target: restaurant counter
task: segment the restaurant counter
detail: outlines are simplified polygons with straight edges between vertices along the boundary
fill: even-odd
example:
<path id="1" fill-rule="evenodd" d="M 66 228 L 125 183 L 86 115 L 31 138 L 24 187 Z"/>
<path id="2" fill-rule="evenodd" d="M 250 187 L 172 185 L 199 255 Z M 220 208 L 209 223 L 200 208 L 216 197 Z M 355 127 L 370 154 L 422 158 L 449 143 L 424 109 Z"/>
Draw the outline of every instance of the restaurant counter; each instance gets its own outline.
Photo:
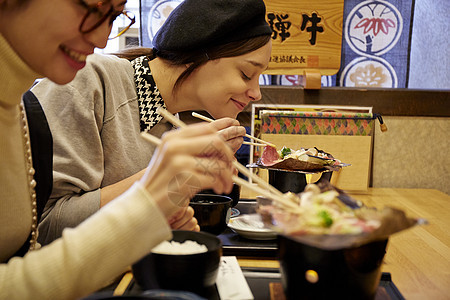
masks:
<path id="1" fill-rule="evenodd" d="M 367 206 L 377 207 L 390 206 L 404 210 L 408 216 L 426 219 L 430 224 L 414 227 L 391 236 L 387 247 L 387 251 L 382 268 L 382 272 L 390 273 L 393 282 L 405 299 L 450 299 L 450 196 L 437 190 L 429 189 L 370 188 L 366 193 L 351 194 L 355 199 L 363 201 Z M 274 258 L 240 256 L 236 255 L 241 268 L 279 268 L 278 261 Z M 130 273 L 126 273 L 115 291 L 116 296 L 122 294 L 132 277 Z M 243 188 L 241 192 L 241 199 L 254 199 L 255 195 Z"/>

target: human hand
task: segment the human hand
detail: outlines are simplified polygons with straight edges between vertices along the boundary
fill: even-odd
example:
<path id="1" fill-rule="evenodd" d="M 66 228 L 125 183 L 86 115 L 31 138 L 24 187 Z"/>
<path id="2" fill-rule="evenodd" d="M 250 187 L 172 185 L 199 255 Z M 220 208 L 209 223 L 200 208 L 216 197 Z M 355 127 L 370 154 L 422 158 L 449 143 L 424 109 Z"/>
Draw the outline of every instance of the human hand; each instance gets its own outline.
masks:
<path id="1" fill-rule="evenodd" d="M 184 230 L 195 231 L 200 231 L 200 227 L 197 220 L 194 216 L 194 210 L 191 206 L 187 206 L 180 209 L 172 216 L 168 219 L 168 222 L 172 229 Z"/>
<path id="2" fill-rule="evenodd" d="M 187 206 L 190 199 L 199 191 L 205 189 L 213 189 L 217 194 L 228 193 L 232 190 L 232 181 L 231 177 L 234 171 L 232 164 L 234 157 L 232 150 L 217 132 L 218 128 L 225 128 L 228 120 L 221 120 L 214 124 L 194 124 L 181 129 L 168 132 L 161 138 L 161 143 L 155 152 L 145 174 L 140 181 L 148 191 L 166 217 L 172 216 L 180 207 Z"/>
<path id="3" fill-rule="evenodd" d="M 216 120 L 211 123 L 217 129 L 219 134 L 227 143 L 230 146 L 234 153 L 240 148 L 243 142 L 243 138 L 246 133 L 245 127 L 241 126 L 238 120 L 226 117 L 228 118 L 224 118 Z"/>

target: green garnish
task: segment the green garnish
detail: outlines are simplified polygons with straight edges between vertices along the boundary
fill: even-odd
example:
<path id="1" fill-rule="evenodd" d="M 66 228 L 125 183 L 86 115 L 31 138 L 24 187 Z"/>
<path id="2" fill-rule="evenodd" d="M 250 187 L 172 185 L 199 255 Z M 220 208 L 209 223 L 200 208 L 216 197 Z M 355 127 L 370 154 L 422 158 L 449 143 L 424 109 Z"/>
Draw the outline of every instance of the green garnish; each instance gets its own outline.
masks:
<path id="1" fill-rule="evenodd" d="M 333 220 L 330 215 L 326 210 L 322 210 L 318 212 L 318 215 L 321 219 L 322 217 L 322 222 L 325 227 L 329 227 L 333 224 Z"/>
<path id="2" fill-rule="evenodd" d="M 284 157 L 290 154 L 291 154 L 291 149 L 286 147 L 283 147 L 281 150 L 280 155 L 283 160 L 284 158 Z"/>

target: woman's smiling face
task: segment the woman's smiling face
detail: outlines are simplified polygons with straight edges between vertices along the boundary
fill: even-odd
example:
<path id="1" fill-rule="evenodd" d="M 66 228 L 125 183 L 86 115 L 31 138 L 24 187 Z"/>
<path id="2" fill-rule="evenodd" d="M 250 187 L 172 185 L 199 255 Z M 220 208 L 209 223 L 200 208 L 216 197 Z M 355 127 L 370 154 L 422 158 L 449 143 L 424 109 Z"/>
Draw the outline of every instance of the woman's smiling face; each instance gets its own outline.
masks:
<path id="1" fill-rule="evenodd" d="M 31 0 L 18 7 L 8 7 L 0 9 L 0 32 L 18 54 L 33 70 L 57 83 L 62 84 L 70 82 L 79 70 L 85 66 L 86 57 L 94 52 L 94 48 L 105 48 L 112 25 L 107 21 L 93 31 L 85 34 L 80 33 L 79 28 L 81 22 L 87 11 L 81 4 L 80 0 Z M 120 0 L 114 0 L 109 2 L 114 5 L 116 10 L 122 10 L 125 2 Z M 86 0 L 87 5 L 98 3 L 91 0 Z"/>
<path id="2" fill-rule="evenodd" d="M 195 71 L 184 84 L 188 84 L 195 88 L 199 106 L 204 109 L 215 118 L 229 117 L 236 118 L 237 114 L 243 110 L 251 101 L 257 101 L 261 99 L 259 80 L 261 73 L 267 69 L 270 58 L 272 45 L 270 40 L 266 45 L 252 52 L 240 56 L 223 58 L 210 61 Z"/>

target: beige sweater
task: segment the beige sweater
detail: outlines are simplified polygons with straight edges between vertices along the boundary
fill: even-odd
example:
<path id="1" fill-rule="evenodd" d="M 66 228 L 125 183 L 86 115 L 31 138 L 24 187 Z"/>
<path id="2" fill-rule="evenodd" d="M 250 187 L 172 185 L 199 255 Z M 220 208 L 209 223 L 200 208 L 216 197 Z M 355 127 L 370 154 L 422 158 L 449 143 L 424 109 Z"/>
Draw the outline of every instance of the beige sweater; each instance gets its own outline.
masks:
<path id="1" fill-rule="evenodd" d="M 29 195 L 19 112 L 19 105 L 22 93 L 26 91 L 37 77 L 15 53 L 1 35 L 0 36 L 0 215 L 0 299 L 75 299 L 92 293 L 123 272 L 125 268 L 146 254 L 156 245 L 162 241 L 171 237 L 170 227 L 146 190 L 137 183 L 128 191 L 74 229 L 65 230 L 62 237 L 53 243 L 38 250 L 30 252 L 23 258 L 13 258 L 6 262 L 26 240 L 30 232 L 31 220 L 31 201 Z"/>
<path id="2" fill-rule="evenodd" d="M 106 55 L 93 54 L 89 56 L 85 67 L 79 71 L 73 81 L 62 86 L 45 79 L 31 89 L 43 107 L 53 138 L 53 187 L 52 194 L 44 210 L 39 228 L 40 233 L 39 240 L 41 244 L 46 244 L 60 237 L 64 228 L 76 226 L 88 217 L 100 209 L 100 189 L 115 183 L 136 173 L 147 167 L 155 148 L 140 136 L 140 118 L 138 98 L 134 77 L 134 69 L 128 60 Z M 148 132 L 159 138 L 166 131 L 172 129 L 172 125 L 163 120 Z M 152 92 L 144 96 L 149 101 L 155 98 Z"/>

